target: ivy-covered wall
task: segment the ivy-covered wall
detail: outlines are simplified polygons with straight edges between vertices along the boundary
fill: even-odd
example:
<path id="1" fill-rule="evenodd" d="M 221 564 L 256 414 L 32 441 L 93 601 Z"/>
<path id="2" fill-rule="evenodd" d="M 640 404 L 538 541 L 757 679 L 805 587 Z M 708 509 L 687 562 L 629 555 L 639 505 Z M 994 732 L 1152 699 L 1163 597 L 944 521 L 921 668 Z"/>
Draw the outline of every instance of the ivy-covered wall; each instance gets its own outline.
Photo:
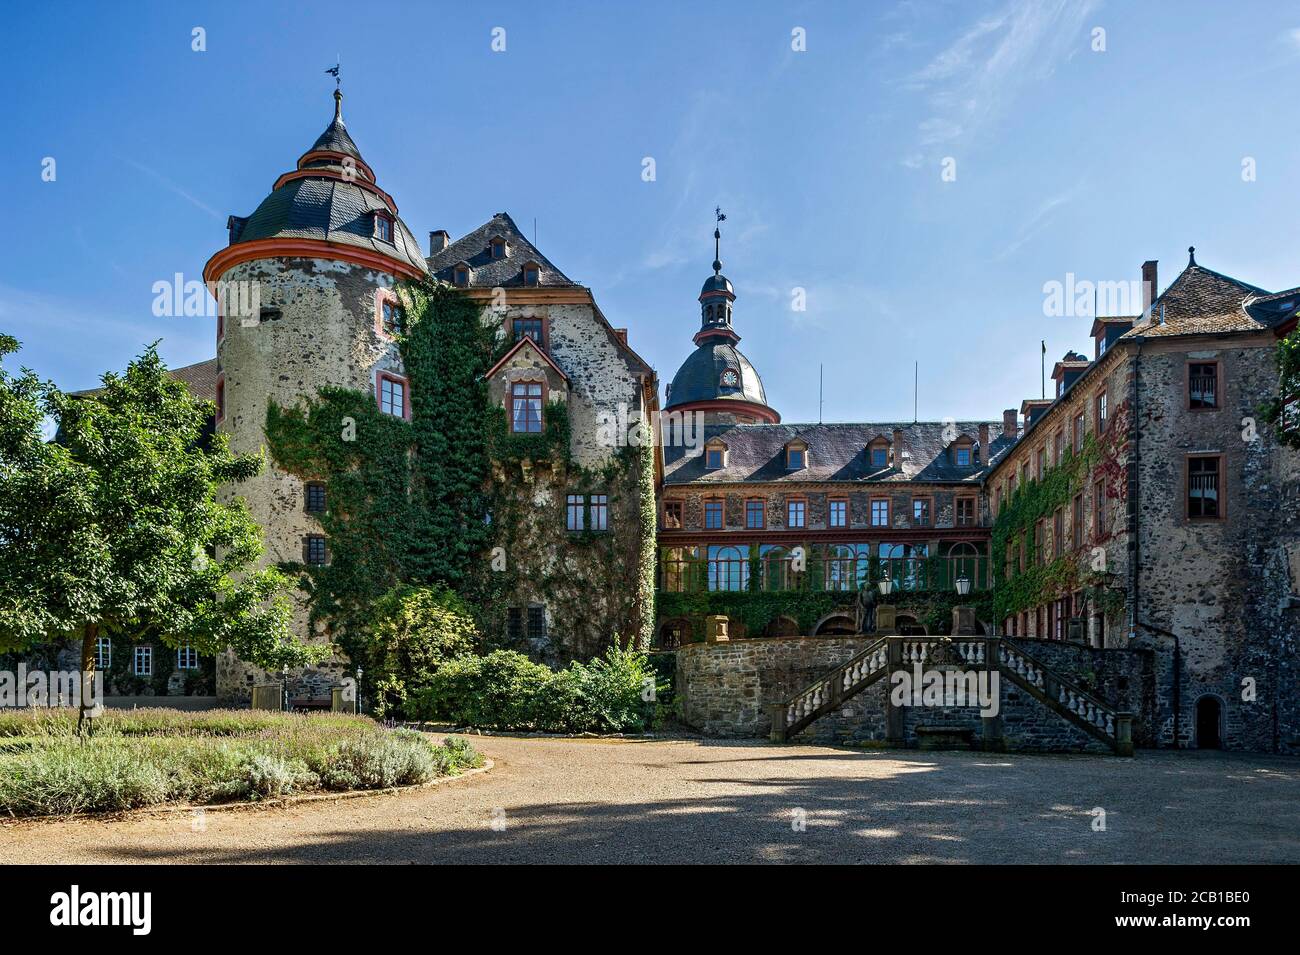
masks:
<path id="1" fill-rule="evenodd" d="M 330 387 L 291 407 L 268 405 L 265 433 L 275 465 L 305 481 L 325 483 L 328 509 L 315 517 L 329 545 L 327 565 L 285 564 L 300 575 L 314 630 L 329 635 L 354 662 L 364 664 L 369 610 L 377 598 L 397 583 L 444 583 L 458 590 L 475 608 L 486 648 L 510 645 L 552 664 L 596 654 L 615 636 L 640 641 L 650 631 L 653 585 L 653 450 L 629 445 L 601 449 L 586 423 L 578 434 L 570 421 L 594 422 L 600 409 L 640 398 L 638 391 L 600 385 L 596 360 L 572 361 L 561 376 L 548 366 L 544 430 L 534 434 L 515 434 L 508 428 L 503 384 L 486 373 L 510 351 L 509 313 L 481 305 L 457 290 L 425 282 L 405 284 L 397 290 L 407 315 L 407 330 L 397 343 L 411 396 L 410 421 L 379 412 L 374 393 Z M 607 495 L 609 530 L 567 531 L 564 503 L 568 494 Z M 552 335 L 584 319 L 580 308 L 547 315 Z M 546 635 L 527 634 L 528 606 L 543 607 Z M 506 628 L 510 608 L 518 608 L 526 625 L 522 637 Z M 597 319 L 588 305 L 584 316 L 596 329 Z"/>

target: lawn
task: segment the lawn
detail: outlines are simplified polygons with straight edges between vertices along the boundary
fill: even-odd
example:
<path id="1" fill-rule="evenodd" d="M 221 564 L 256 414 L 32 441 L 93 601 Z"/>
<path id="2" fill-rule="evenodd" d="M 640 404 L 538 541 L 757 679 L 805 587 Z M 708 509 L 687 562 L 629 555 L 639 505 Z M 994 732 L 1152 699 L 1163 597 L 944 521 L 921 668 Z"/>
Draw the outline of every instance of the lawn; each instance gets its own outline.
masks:
<path id="1" fill-rule="evenodd" d="M 67 709 L 0 711 L 0 813 L 13 816 L 70 815 L 172 804 L 200 805 L 314 793 L 373 789 L 419 784 L 482 764 L 482 757 L 464 740 L 449 737 L 439 744 L 425 734 L 410 730 L 385 728 L 367 717 L 338 714 L 307 715 L 235 710 L 181 712 L 164 709 L 109 711 L 94 721 L 93 734 L 83 739 L 76 735 L 76 711 Z"/>

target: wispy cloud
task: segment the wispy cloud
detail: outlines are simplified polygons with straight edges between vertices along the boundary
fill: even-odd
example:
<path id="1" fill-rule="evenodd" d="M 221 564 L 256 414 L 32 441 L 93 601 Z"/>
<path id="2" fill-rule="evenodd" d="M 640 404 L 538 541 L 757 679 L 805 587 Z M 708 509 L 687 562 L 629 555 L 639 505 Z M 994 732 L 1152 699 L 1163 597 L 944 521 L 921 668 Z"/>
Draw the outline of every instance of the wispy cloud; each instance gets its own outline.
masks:
<path id="1" fill-rule="evenodd" d="M 918 124 L 918 145 L 923 149 L 975 140 L 997 122 L 1023 90 L 1050 77 L 1057 67 L 1085 47 L 1084 25 L 1097 4 L 1096 0 L 1013 0 L 1001 10 L 968 26 L 957 38 L 901 83 L 904 88 L 923 94 L 932 113 Z M 905 165 L 919 165 L 919 158 L 913 150 L 904 160 Z"/>
<path id="2" fill-rule="evenodd" d="M 1079 192 L 1082 187 L 1082 181 L 1068 189 L 1050 197 L 1039 204 L 1024 223 L 1020 227 L 1012 241 L 994 257 L 995 261 L 1006 260 L 1037 235 L 1050 221 L 1057 209 L 1069 203 Z"/>
<path id="3" fill-rule="evenodd" d="M 225 219 L 223 215 L 199 199 L 182 187 L 155 170 L 135 160 L 123 156 L 123 161 L 154 179 L 170 191 L 186 200 L 198 208 L 219 220 Z"/>
<path id="4" fill-rule="evenodd" d="M 1293 28 L 1286 32 L 1283 39 L 1296 51 L 1300 52 L 1300 27 Z"/>

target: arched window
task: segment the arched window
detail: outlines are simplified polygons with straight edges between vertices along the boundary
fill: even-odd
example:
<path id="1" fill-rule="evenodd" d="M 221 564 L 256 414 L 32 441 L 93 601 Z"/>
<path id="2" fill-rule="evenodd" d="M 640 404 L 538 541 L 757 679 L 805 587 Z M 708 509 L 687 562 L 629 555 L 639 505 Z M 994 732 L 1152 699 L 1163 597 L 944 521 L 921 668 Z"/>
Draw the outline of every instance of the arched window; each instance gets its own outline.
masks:
<path id="1" fill-rule="evenodd" d="M 748 552 L 737 546 L 715 546 L 709 546 L 709 589 L 716 591 L 742 591 L 747 589 L 749 576 Z"/>

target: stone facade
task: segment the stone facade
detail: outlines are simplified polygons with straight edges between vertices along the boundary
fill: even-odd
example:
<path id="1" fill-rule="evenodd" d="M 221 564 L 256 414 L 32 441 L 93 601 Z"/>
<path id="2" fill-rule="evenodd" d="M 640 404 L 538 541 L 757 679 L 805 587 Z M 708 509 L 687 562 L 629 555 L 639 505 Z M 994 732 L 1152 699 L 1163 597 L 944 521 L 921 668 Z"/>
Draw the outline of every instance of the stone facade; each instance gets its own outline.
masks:
<path id="1" fill-rule="evenodd" d="M 682 701 L 681 719 L 686 724 L 710 736 L 766 737 L 771 725 L 769 706 L 781 704 L 876 641 L 876 636 L 839 638 L 775 637 L 689 645 L 676 652 L 677 692 Z M 924 746 L 924 732 L 947 728 L 968 734 L 973 746 L 1017 751 L 1110 753 L 1110 748 L 1055 713 L 1004 676 L 998 680 L 999 704 L 995 732 L 976 707 L 901 707 L 898 728 L 901 746 Z M 1134 738 L 1140 745 L 1150 739 L 1149 718 L 1156 693 L 1150 653 L 1139 650 L 1101 650 L 1049 641 L 1017 641 L 1048 667 L 1083 676 L 1092 691 L 1135 715 Z M 884 677 L 805 729 L 797 738 L 811 742 L 885 746 L 889 743 L 889 677 Z"/>

